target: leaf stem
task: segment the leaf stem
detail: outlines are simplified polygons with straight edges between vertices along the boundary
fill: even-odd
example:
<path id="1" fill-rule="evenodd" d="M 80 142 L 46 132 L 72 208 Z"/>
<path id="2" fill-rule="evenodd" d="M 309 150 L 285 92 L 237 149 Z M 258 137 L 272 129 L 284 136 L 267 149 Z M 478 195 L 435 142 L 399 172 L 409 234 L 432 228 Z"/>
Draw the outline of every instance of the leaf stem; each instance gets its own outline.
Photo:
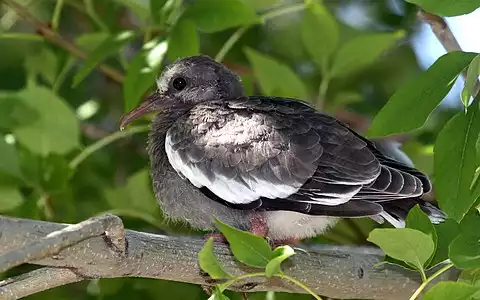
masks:
<path id="1" fill-rule="evenodd" d="M 222 292 L 229 287 L 234 283 L 237 281 L 243 280 L 248 278 L 257 277 L 264 277 L 266 276 L 265 272 L 259 272 L 257 273 L 251 273 L 238 276 L 229 280 L 224 283 L 219 285 L 219 287 Z"/>
<path id="2" fill-rule="evenodd" d="M 447 264 L 429 277 L 429 278 L 423 281 L 423 282 L 415 292 L 409 299 L 410 300 L 415 300 L 430 282 L 447 270 L 454 266 L 453 264 Z M 424 272 L 423 271 L 423 276 L 425 276 Z"/>
<path id="3" fill-rule="evenodd" d="M 54 10 L 52 18 L 51 24 L 53 31 L 57 31 L 58 30 L 60 15 L 61 17 L 61 12 L 64 4 L 64 0 L 57 0 Z"/>
<path id="4" fill-rule="evenodd" d="M 295 3 L 297 4 L 286 5 L 280 8 L 269 11 L 264 14 L 260 17 L 263 22 L 264 22 L 273 18 L 284 15 L 285 14 L 289 14 L 294 12 L 299 11 L 304 9 L 306 5 L 303 3 Z"/>
<path id="5" fill-rule="evenodd" d="M 300 287 L 310 294 L 316 299 L 318 300 L 322 300 L 323 299 L 314 292 L 307 286 L 294 278 L 284 274 L 277 274 L 275 276 L 288 280 L 296 285 Z"/>
<path id="6" fill-rule="evenodd" d="M 108 27 L 99 17 L 95 10 L 92 0 L 84 0 L 84 4 L 87 15 L 92 19 L 101 30 L 108 33 L 109 31 Z"/>
<path id="7" fill-rule="evenodd" d="M 237 29 L 224 44 L 215 57 L 215 61 L 219 62 L 223 61 L 227 53 L 232 49 L 235 44 L 241 37 L 252 25 L 248 25 Z M 278 9 L 274 9 L 260 16 L 261 21 L 264 22 L 273 18 L 301 10 L 305 8 L 305 3 L 296 3 L 298 4 L 286 5 Z"/>
<path id="8" fill-rule="evenodd" d="M 133 135 L 137 133 L 144 132 L 150 128 L 149 125 L 145 125 L 141 126 L 132 126 L 126 129 L 126 130 L 114 132 L 114 133 L 92 144 L 87 147 L 80 153 L 69 162 L 69 165 L 71 169 L 75 170 L 78 166 L 81 163 L 92 154 L 97 151 L 115 141 L 122 138 Z"/>
<path id="9" fill-rule="evenodd" d="M 246 26 L 244 27 L 238 28 L 229 38 L 224 44 L 220 50 L 215 57 L 216 62 L 222 62 L 226 55 L 231 49 L 234 45 L 241 37 L 250 27 L 251 26 Z"/>

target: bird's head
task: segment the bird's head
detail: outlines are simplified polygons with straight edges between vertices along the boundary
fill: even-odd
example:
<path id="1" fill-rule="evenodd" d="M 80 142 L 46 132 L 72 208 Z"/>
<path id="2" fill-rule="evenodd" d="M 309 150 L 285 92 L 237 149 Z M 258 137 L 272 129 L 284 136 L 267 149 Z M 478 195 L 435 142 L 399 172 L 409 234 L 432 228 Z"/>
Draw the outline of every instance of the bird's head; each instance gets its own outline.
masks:
<path id="1" fill-rule="evenodd" d="M 121 129 L 136 119 L 149 112 L 162 111 L 171 112 L 188 110 L 197 104 L 208 101 L 237 98 L 243 96 L 243 89 L 238 76 L 223 65 L 204 55 L 188 57 L 178 60 L 166 67 L 156 82 L 157 84 L 157 90 L 138 106 L 123 116 L 120 122 Z"/>

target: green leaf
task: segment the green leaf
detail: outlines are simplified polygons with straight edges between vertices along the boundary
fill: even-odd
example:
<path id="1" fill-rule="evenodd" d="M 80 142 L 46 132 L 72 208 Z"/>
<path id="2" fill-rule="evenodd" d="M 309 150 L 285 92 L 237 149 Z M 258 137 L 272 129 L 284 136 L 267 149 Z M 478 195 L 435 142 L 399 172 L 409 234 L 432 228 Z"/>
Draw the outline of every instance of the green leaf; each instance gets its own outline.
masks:
<path id="1" fill-rule="evenodd" d="M 420 231 L 430 236 L 434 244 L 434 249 L 431 256 L 425 265 L 429 265 L 433 258 L 436 251 L 437 244 L 437 240 L 438 240 L 436 231 L 434 226 L 431 222 L 427 215 L 422 211 L 419 205 L 415 205 L 409 212 L 406 218 L 406 227 Z"/>
<path id="2" fill-rule="evenodd" d="M 196 1 L 188 7 L 185 13 L 185 17 L 193 19 L 200 30 L 209 33 L 220 31 L 230 28 L 244 25 L 248 25 L 259 22 L 259 18 L 256 14 L 254 9 L 243 2 L 239 0 L 204 0 L 200 1 Z"/>
<path id="3" fill-rule="evenodd" d="M 452 219 L 448 219 L 442 223 L 435 225 L 436 232 L 438 237 L 437 248 L 436 252 L 432 261 L 430 265 L 434 266 L 444 261 L 448 258 L 449 247 L 453 240 L 457 237 L 460 232 L 460 228 L 458 223 Z"/>
<path id="4" fill-rule="evenodd" d="M 0 93 L 0 128 L 12 130 L 11 129 L 21 126 L 29 125 L 38 119 L 38 115 L 37 111 L 29 107 L 17 93 Z"/>
<path id="5" fill-rule="evenodd" d="M 476 268 L 478 269 L 471 269 L 463 270 L 458 279 L 458 283 L 459 282 L 472 285 L 477 287 L 480 288 L 480 268 Z"/>
<path id="6" fill-rule="evenodd" d="M 58 67 L 58 62 L 56 57 L 54 53 L 49 49 L 43 46 L 40 51 L 37 51 L 32 54 L 28 55 L 26 58 L 25 64 L 26 68 L 36 73 L 41 75 L 43 79 L 47 81 L 51 85 L 54 83 L 57 75 Z"/>
<path id="7" fill-rule="evenodd" d="M 224 279 L 229 278 L 232 276 L 225 272 L 213 253 L 213 244 L 214 238 L 212 237 L 207 240 L 202 249 L 198 254 L 199 263 L 202 270 L 208 273 L 211 278 L 216 279 Z"/>
<path id="8" fill-rule="evenodd" d="M 248 232 L 239 230 L 224 223 L 217 219 L 215 219 L 218 227 L 227 240 L 234 255 L 237 260 L 247 265 L 262 268 L 266 266 L 269 262 L 273 252 L 264 238 L 252 234 Z"/>
<path id="9" fill-rule="evenodd" d="M 468 300 L 472 298 L 479 290 L 479 288 L 464 283 L 454 282 L 440 282 L 437 284 L 428 291 L 422 299 L 425 300 Z"/>
<path id="10" fill-rule="evenodd" d="M 253 68 L 254 73 L 260 84 L 261 90 L 265 95 L 270 96 L 290 97 L 302 99 L 307 99 L 308 97 L 307 89 L 299 77 L 287 66 L 266 55 L 249 48 L 244 51 Z"/>
<path id="11" fill-rule="evenodd" d="M 149 6 L 146 1 L 130 0 L 113 0 L 116 2 L 127 7 L 138 17 L 142 20 L 146 20 L 149 17 L 150 13 Z M 161 1 L 159 0 L 150 0 L 153 1 Z"/>
<path id="12" fill-rule="evenodd" d="M 279 3 L 281 1 L 279 0 L 241 0 L 244 2 L 249 6 L 252 7 L 257 10 L 264 9 L 268 7 L 272 6 Z"/>
<path id="13" fill-rule="evenodd" d="M 479 238 L 471 235 L 464 234 L 460 234 L 451 244 L 449 248 L 449 257 L 454 264 L 458 267 L 463 269 L 474 268 L 480 268 L 480 242 Z"/>
<path id="14" fill-rule="evenodd" d="M 407 228 L 400 228 L 396 229 L 376 229 L 371 232 L 367 240 L 377 245 L 389 256 L 395 259 L 403 261 L 421 271 L 433 253 L 435 245 L 431 237 L 420 231 Z"/>
<path id="15" fill-rule="evenodd" d="M 127 178 L 127 181 L 125 186 L 114 188 L 108 188 L 104 191 L 105 197 L 110 206 L 115 209 L 125 209 L 147 213 L 151 215 L 158 212 L 158 207 L 150 185 L 150 181 L 149 170 L 145 169 L 137 172 Z"/>
<path id="16" fill-rule="evenodd" d="M 429 115 L 448 93 L 453 85 L 458 75 L 472 60 L 476 54 L 463 52 L 449 52 L 441 57 L 426 71 L 416 78 L 404 85 L 392 96 L 388 102 L 375 117 L 368 131 L 368 136 L 383 136 L 395 133 L 407 132 L 422 127 Z M 403 118 L 397 118 L 400 114 Z"/>
<path id="17" fill-rule="evenodd" d="M 324 6 L 321 5 L 313 1 L 308 4 L 303 17 L 301 33 L 303 43 L 307 51 L 321 69 L 325 71 L 328 66 L 327 63 L 330 56 L 335 50 L 337 46 L 339 37 L 338 38 L 339 33 L 338 26 L 335 20 Z"/>
<path id="18" fill-rule="evenodd" d="M 143 96 L 154 83 L 154 82 L 162 61 L 167 50 L 167 43 L 154 40 L 149 42 L 144 45 L 144 49 L 135 55 L 128 67 L 124 82 L 123 89 L 125 107 L 125 111 L 129 111 L 135 107 L 140 101 Z"/>
<path id="19" fill-rule="evenodd" d="M 362 69 L 373 63 L 378 57 L 400 39 L 404 37 L 405 33 L 402 31 L 391 33 L 385 33 L 366 35 L 354 38 L 346 43 L 340 48 L 335 57 L 330 72 L 330 77 L 343 77 L 349 75 Z"/>
<path id="20" fill-rule="evenodd" d="M 169 37 L 169 42 L 167 58 L 172 61 L 175 59 L 199 54 L 200 49 L 199 46 L 199 39 L 195 24 L 192 20 L 188 19 L 181 19 L 175 26 L 172 31 Z"/>
<path id="21" fill-rule="evenodd" d="M 80 133 L 78 121 L 72 109 L 60 98 L 47 88 L 33 86 L 26 89 L 16 95 L 23 99 L 21 100 L 38 114 L 38 119 L 27 125 L 16 128 L 13 132 L 19 143 L 23 145 L 33 153 L 45 156 L 51 153 L 61 154 L 65 154 L 79 147 L 80 143 L 79 139 Z"/>
<path id="22" fill-rule="evenodd" d="M 480 7 L 480 0 L 464 0 L 460 1 L 452 0 L 406 0 L 406 1 L 417 5 L 421 7 L 426 11 L 439 15 L 444 16 L 454 16 L 466 14 L 473 12 L 476 9 Z"/>
<path id="23" fill-rule="evenodd" d="M 468 107 L 468 103 L 470 99 L 471 96 L 475 95 L 475 86 L 478 80 L 478 78 L 480 74 L 480 55 L 477 55 L 471 62 L 468 68 L 467 73 L 467 77 L 465 81 L 464 87 L 461 93 L 461 97 L 462 101 L 466 109 Z"/>
<path id="24" fill-rule="evenodd" d="M 268 263 L 265 270 L 266 277 L 270 277 L 281 273 L 281 263 L 294 254 L 294 251 L 290 246 L 286 245 L 285 246 L 281 246 L 276 248 L 273 252 L 271 260 Z"/>
<path id="25" fill-rule="evenodd" d="M 168 0 L 149 0 L 150 4 L 150 11 L 151 17 L 154 21 L 155 24 L 159 24 L 161 20 L 160 14 L 161 10 L 167 1 Z"/>
<path id="26" fill-rule="evenodd" d="M 21 178 L 22 176 L 18 158 L 14 145 L 7 144 L 4 136 L 0 134 L 0 173 L 9 175 L 17 178 Z"/>
<path id="27" fill-rule="evenodd" d="M 14 209 L 21 205 L 24 201 L 22 195 L 19 190 L 15 187 L 9 186 L 4 186 L 0 185 L 0 212 L 6 212 Z"/>
<path id="28" fill-rule="evenodd" d="M 221 290 L 218 285 L 217 285 L 214 290 L 212 295 L 207 299 L 210 300 L 231 300 L 226 296 L 225 296 Z"/>
<path id="29" fill-rule="evenodd" d="M 101 43 L 88 57 L 88 58 L 84 63 L 82 67 L 73 78 L 73 87 L 77 86 L 81 81 L 83 81 L 92 70 L 98 64 L 103 60 L 110 56 L 119 52 L 122 47 L 132 39 L 136 34 L 132 31 L 125 31 L 120 33 L 110 36 Z"/>
<path id="30" fill-rule="evenodd" d="M 480 115 L 479 111 L 480 95 L 476 97 L 467 114 L 461 112 L 457 113 L 444 127 L 439 134 L 435 145 L 434 160 L 434 165 L 436 192 L 437 199 L 442 210 L 451 218 L 459 222 L 468 211 L 478 197 L 478 193 L 473 193 L 470 189 L 477 165 L 476 150 L 476 144 L 480 131 Z"/>
<path id="31" fill-rule="evenodd" d="M 101 31 L 103 32 L 98 32 L 86 33 L 79 36 L 75 39 L 75 43 L 83 49 L 88 51 L 92 51 L 98 47 L 109 38 L 109 34 L 105 32 Z"/>

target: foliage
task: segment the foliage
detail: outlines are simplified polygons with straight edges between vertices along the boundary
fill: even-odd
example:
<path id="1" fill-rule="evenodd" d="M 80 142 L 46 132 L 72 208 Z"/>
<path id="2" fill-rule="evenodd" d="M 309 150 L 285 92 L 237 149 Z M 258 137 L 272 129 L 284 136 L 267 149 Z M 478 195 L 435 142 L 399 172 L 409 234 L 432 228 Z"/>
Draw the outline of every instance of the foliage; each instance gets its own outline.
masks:
<path id="1" fill-rule="evenodd" d="M 309 102 L 372 137 L 390 136 L 401 133 L 410 138 L 402 147 L 418 167 L 432 177 L 439 206 L 451 217 L 443 224 L 432 224 L 418 206 L 409 211 L 405 229 L 385 228 L 368 219 L 342 221 L 328 233 L 306 242 L 359 245 L 371 242 L 381 247 L 387 255 L 385 262 L 420 272 L 423 282 L 413 299 L 436 277 L 453 266 L 462 270 L 460 280 L 437 284 L 426 293 L 425 299 L 480 299 L 479 190 L 479 100 L 475 86 L 480 70 L 480 54 L 457 51 L 443 55 L 424 73 L 418 65 L 410 45 L 406 42 L 417 30 L 412 22 L 419 7 L 442 16 L 467 14 L 480 6 L 479 0 L 394 0 L 398 4 L 396 11 L 384 1 L 356 1 L 369 10 L 369 23 L 359 26 L 348 22 L 340 12 L 347 7 L 349 1 L 215 0 L 104 0 L 70 0 L 18 1 L 31 17 L 44 23 L 39 29 L 13 12 L 10 1 L 1 1 L 0 41 L 0 213 L 13 216 L 74 223 L 105 212 L 121 215 L 127 228 L 152 232 L 202 234 L 182 225 L 165 222 L 152 194 L 145 145 L 148 120 L 139 121 L 140 125 L 118 132 L 118 121 L 121 115 L 139 103 L 154 86 L 155 78 L 165 65 L 178 58 L 203 53 L 222 61 L 241 76 L 246 93 L 295 97 Z M 211 299 L 239 299 L 240 295 L 224 291 L 232 283 L 253 276 L 279 277 L 309 289 L 281 270 L 281 263 L 295 255 L 292 248 L 284 246 L 273 249 L 262 239 L 218 222 L 218 227 L 225 235 L 237 260 L 241 263 L 257 268 L 259 272 L 233 277 L 215 260 L 213 240 L 208 240 L 199 255 L 200 267 L 213 278 L 227 280 L 217 286 Z M 197 286 L 158 280 L 134 279 L 102 279 L 70 285 L 34 295 L 30 299 L 60 298 L 77 299 L 139 298 L 154 299 L 164 294 L 176 299 L 206 299 L 207 295 Z M 462 71 L 467 71 L 466 85 L 454 106 L 440 105 Z M 265 293 L 250 294 L 252 299 L 266 299 Z M 367 133 L 364 126 L 370 118 L 374 120 Z M 303 299 L 305 295 L 288 295 L 288 299 Z M 275 300 L 285 296 L 276 292 Z"/>

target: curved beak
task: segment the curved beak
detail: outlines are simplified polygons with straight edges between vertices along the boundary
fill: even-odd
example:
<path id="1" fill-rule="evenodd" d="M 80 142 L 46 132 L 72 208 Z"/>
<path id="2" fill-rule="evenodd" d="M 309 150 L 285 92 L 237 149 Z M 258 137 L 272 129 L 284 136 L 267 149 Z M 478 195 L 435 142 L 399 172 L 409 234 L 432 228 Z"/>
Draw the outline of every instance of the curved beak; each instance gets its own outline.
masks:
<path id="1" fill-rule="evenodd" d="M 155 92 L 149 95 L 147 99 L 135 108 L 121 117 L 120 122 L 120 130 L 122 130 L 129 124 L 135 120 L 146 114 L 157 110 L 159 106 L 158 102 L 164 98 L 160 93 Z"/>

